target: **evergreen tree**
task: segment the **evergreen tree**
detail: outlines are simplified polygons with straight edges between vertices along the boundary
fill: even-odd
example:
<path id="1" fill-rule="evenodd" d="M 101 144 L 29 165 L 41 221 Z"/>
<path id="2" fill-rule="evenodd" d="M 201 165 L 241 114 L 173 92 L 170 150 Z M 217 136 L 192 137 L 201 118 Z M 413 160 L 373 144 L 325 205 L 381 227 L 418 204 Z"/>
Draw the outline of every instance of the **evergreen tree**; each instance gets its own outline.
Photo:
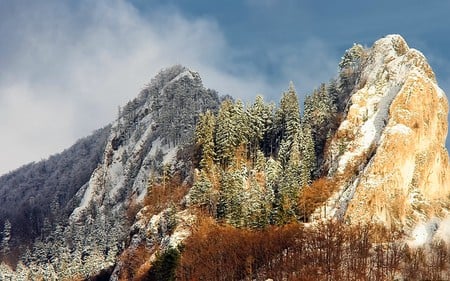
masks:
<path id="1" fill-rule="evenodd" d="M 195 135 L 196 143 L 201 146 L 202 154 L 202 158 L 200 163 L 200 167 L 204 169 L 208 169 L 213 166 L 213 162 L 215 157 L 214 144 L 215 117 L 212 112 L 209 110 L 199 116 L 199 121 L 195 131 Z"/>
<path id="2" fill-rule="evenodd" d="M 359 65 L 361 61 L 362 57 L 364 53 L 364 49 L 362 45 L 358 44 L 354 44 L 350 49 L 346 50 L 346 51 L 339 64 L 340 69 L 351 68 L 355 69 L 360 66 Z"/>
<path id="3" fill-rule="evenodd" d="M 198 207 L 202 208 L 207 211 L 210 215 L 216 216 L 217 212 L 217 206 L 218 196 L 217 191 L 214 190 L 212 184 L 209 180 L 204 171 L 201 171 L 200 177 L 194 184 L 190 190 L 188 198 L 188 203 Z"/>
<path id="4" fill-rule="evenodd" d="M 339 95 L 341 94 L 338 88 L 338 83 L 336 79 L 331 79 L 328 85 L 327 90 L 328 94 L 333 105 L 337 112 L 343 112 L 344 108 L 343 100 L 340 100 L 343 98 Z"/>
<path id="5" fill-rule="evenodd" d="M 11 224 L 7 218 L 4 223 L 3 234 L 1 244 L 1 253 L 4 258 L 8 256 L 10 252 L 10 244 L 9 244 L 11 237 Z"/>
<path id="6" fill-rule="evenodd" d="M 221 105 L 218 113 L 216 125 L 216 141 L 215 139 L 216 147 L 216 153 L 217 159 L 223 167 L 227 166 L 232 159 L 234 155 L 234 150 L 238 143 L 238 139 L 235 132 L 236 128 L 236 124 L 234 124 L 235 118 L 232 118 L 234 109 L 234 105 L 231 100 L 226 99 Z"/>
<path id="7" fill-rule="evenodd" d="M 302 139 L 299 143 L 303 144 L 305 135 L 311 134 L 308 145 L 312 142 L 312 147 L 314 148 L 315 154 L 314 159 L 318 161 L 318 164 L 310 165 L 309 166 L 314 168 L 312 175 L 317 176 L 319 172 L 316 167 L 320 167 L 322 164 L 324 151 L 327 140 L 337 128 L 338 126 L 337 110 L 329 91 L 325 84 L 322 84 L 318 89 L 313 91 L 312 95 L 306 97 L 304 105 L 304 113 L 302 121 Z"/>
<path id="8" fill-rule="evenodd" d="M 219 218 L 225 219 L 229 223 L 235 226 L 243 226 L 244 222 L 244 218 L 242 217 L 243 189 L 243 184 L 246 180 L 246 172 L 241 170 L 232 171 L 224 172 L 222 176 L 221 183 L 221 189 L 219 195 L 219 203 L 217 213 Z"/>
<path id="9" fill-rule="evenodd" d="M 233 135 L 236 141 L 235 143 L 235 147 L 248 142 L 249 140 L 250 133 L 248 116 L 245 112 L 243 102 L 238 99 L 232 108 L 232 115 L 231 115 L 233 127 Z"/>
<path id="10" fill-rule="evenodd" d="M 257 173 L 258 172 L 264 172 L 265 167 L 266 163 L 266 159 L 262 151 L 258 150 L 257 150 L 256 154 L 256 158 L 254 162 L 254 167 Z"/>
<path id="11" fill-rule="evenodd" d="M 280 126 L 280 130 L 279 134 L 280 138 L 280 148 L 278 156 L 283 167 L 287 165 L 291 151 L 293 142 L 298 140 L 300 132 L 300 113 L 298 100 L 296 92 L 294 86 L 292 82 L 290 82 L 288 92 L 284 93 L 280 103 L 280 107 L 277 113 L 276 120 L 276 124 Z M 292 148 L 297 150 L 297 147 Z"/>
<path id="12" fill-rule="evenodd" d="M 247 183 L 249 187 L 248 190 L 245 191 L 243 200 L 242 215 L 245 219 L 245 225 L 250 227 L 257 228 L 262 228 L 266 226 L 269 222 L 272 200 L 271 190 L 268 190 L 264 187 L 259 184 L 254 175 L 251 175 Z"/>
<path id="13" fill-rule="evenodd" d="M 316 159 L 314 145 L 314 141 L 312 135 L 311 129 L 307 125 L 303 127 L 300 140 L 300 149 L 302 157 L 302 161 L 300 171 L 300 187 L 302 188 L 310 184 L 311 184 L 313 177 L 313 173 L 316 169 Z"/>
<path id="14" fill-rule="evenodd" d="M 282 180 L 281 175 L 282 177 L 282 167 L 280 163 L 276 160 L 270 157 L 267 162 L 265 167 L 266 187 L 267 192 L 271 195 L 272 206 L 270 222 L 272 224 L 276 224 L 280 219 L 282 212 L 282 207 L 280 195 L 280 183 Z"/>
<path id="15" fill-rule="evenodd" d="M 277 223 L 285 223 L 295 218 L 296 209 L 299 192 L 301 185 L 301 173 L 302 162 L 298 138 L 296 138 L 291 145 L 291 148 L 288 162 L 284 168 L 282 181 L 281 182 L 279 191 L 280 209 L 278 218 L 279 222 Z"/>
<path id="16" fill-rule="evenodd" d="M 255 161 L 257 152 L 261 146 L 264 150 L 264 139 L 267 138 L 268 132 L 272 124 L 273 106 L 265 104 L 262 96 L 257 96 L 255 101 L 252 106 L 248 108 L 247 113 L 248 119 L 249 133 L 248 142 L 249 158 Z"/>
<path id="17" fill-rule="evenodd" d="M 358 78 L 362 59 L 364 55 L 364 48 L 359 44 L 354 44 L 353 47 L 347 50 L 342 58 L 339 64 L 340 69 L 339 78 L 339 88 L 342 97 L 348 97 L 352 91 Z"/>
<path id="18" fill-rule="evenodd" d="M 282 172 L 282 168 L 279 162 L 271 157 L 267 160 L 265 167 L 266 186 L 274 191 L 277 191 L 280 179 Z"/>

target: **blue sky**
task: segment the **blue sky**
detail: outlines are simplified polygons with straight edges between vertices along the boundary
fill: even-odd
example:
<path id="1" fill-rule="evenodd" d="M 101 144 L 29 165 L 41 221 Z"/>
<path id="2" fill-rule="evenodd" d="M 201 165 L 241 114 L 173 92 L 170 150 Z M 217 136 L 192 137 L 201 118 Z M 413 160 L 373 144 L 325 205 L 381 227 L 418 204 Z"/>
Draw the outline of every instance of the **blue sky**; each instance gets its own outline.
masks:
<path id="1" fill-rule="evenodd" d="M 354 42 L 369 46 L 376 40 L 388 34 L 401 34 L 410 46 L 424 52 L 434 70 L 440 86 L 445 92 L 450 93 L 450 20 L 447 14 L 450 9 L 450 1 L 331 1 L 257 0 L 229 1 L 147 0 L 81 0 L 75 1 L 45 0 L 41 1 L 23 0 L 0 0 L 0 112 L 2 137 L 0 141 L 0 173 L 4 173 L 28 162 L 40 160 L 69 146 L 77 139 L 110 122 L 117 113 L 117 107 L 135 97 L 140 89 L 162 68 L 178 63 L 199 71 L 206 86 L 248 101 L 262 93 L 267 100 L 278 101 L 281 92 L 286 89 L 290 80 L 294 81 L 301 98 L 321 83 L 335 77 L 340 57 Z"/>

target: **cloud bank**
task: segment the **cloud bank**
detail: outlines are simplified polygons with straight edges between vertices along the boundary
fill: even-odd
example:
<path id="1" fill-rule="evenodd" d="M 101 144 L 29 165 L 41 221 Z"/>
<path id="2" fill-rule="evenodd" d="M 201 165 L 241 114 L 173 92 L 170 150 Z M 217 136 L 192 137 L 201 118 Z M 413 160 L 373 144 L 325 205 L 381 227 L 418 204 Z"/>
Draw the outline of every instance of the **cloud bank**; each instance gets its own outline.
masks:
<path id="1" fill-rule="evenodd" d="M 288 48 L 270 51 L 267 59 L 279 68 L 284 79 L 274 80 L 255 64 L 239 61 L 239 55 L 243 50 L 235 50 L 228 44 L 223 32 L 214 20 L 203 18 L 188 19 L 174 8 L 159 8 L 143 14 L 128 2 L 117 0 L 88 1 L 84 0 L 71 2 L 52 0 L 42 2 L 18 0 L 0 4 L 0 35 L 3 43 L 0 48 L 0 128 L 2 135 L 0 139 L 0 175 L 31 161 L 37 161 L 66 148 L 82 137 L 112 121 L 119 106 L 136 96 L 141 88 L 162 68 L 175 64 L 182 64 L 200 72 L 206 86 L 217 90 L 222 94 L 229 94 L 247 101 L 252 100 L 256 94 L 262 94 L 269 100 L 278 101 L 280 92 L 286 88 L 289 80 L 296 82 L 297 88 L 310 90 L 321 82 L 330 78 L 335 69 L 329 62 L 337 59 L 328 55 L 324 44 L 317 40 L 308 41 L 299 49 Z"/>

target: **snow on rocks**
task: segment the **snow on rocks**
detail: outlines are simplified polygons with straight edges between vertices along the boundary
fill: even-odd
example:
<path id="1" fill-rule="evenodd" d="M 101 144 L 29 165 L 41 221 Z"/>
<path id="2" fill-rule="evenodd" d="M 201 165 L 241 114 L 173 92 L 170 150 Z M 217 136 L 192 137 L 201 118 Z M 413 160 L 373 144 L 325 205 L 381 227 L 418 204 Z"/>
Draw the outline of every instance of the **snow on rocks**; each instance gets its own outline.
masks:
<path id="1" fill-rule="evenodd" d="M 412 129 L 402 124 L 396 124 L 388 129 L 388 132 L 392 134 L 400 134 L 407 135 L 411 134 L 412 130 Z"/>
<path id="2" fill-rule="evenodd" d="M 414 210 L 420 207 L 409 201 L 411 192 L 417 189 L 424 195 L 425 209 L 432 209 L 429 199 L 437 197 L 433 193 L 448 191 L 448 154 L 442 151 L 441 135 L 445 135 L 447 108 L 445 96 L 437 85 L 434 74 L 422 53 L 409 47 L 400 35 L 391 35 L 377 41 L 366 53 L 362 63 L 359 77 L 347 108 L 347 114 L 338 129 L 331 143 L 327 158 L 330 164 L 328 176 L 338 178 L 342 186 L 326 203 L 326 216 L 343 217 L 356 221 L 373 220 L 386 223 L 411 224 L 429 214 L 425 211 L 419 214 Z M 400 209 L 392 216 L 392 210 Z M 434 140 L 430 139 L 431 135 L 435 136 Z"/>

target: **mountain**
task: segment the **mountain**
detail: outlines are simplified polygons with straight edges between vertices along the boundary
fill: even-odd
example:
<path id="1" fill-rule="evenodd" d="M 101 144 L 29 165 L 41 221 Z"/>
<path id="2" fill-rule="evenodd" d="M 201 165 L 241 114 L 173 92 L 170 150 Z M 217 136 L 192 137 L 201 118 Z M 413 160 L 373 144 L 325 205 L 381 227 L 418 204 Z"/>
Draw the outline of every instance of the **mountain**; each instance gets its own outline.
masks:
<path id="1" fill-rule="evenodd" d="M 207 109 L 218 110 L 219 98 L 216 92 L 203 87 L 199 74 L 179 65 L 161 71 L 141 92 L 137 98 L 131 101 L 119 110 L 117 119 L 109 126 L 80 141 L 71 148 L 42 162 L 28 165 L 0 178 L 0 189 L 2 196 L 2 221 L 10 220 L 11 226 L 11 235 L 10 248 L 27 248 L 20 253 L 27 264 L 36 265 L 37 276 L 42 275 L 45 279 L 60 275 L 64 278 L 79 276 L 88 276 L 114 265 L 117 254 L 123 250 L 131 221 L 126 212 L 130 204 L 135 204 L 142 200 L 147 192 L 148 181 L 152 177 L 158 177 L 166 172 L 166 164 L 175 160 L 182 146 L 190 143 L 199 114 Z M 52 269 L 47 266 L 38 266 L 48 263 Z M 26 235 L 21 235 L 25 231 Z"/>
<path id="2" fill-rule="evenodd" d="M 342 188 L 328 200 L 326 213 L 330 216 L 338 216 L 354 222 L 378 221 L 390 225 L 396 224 L 413 226 L 419 221 L 435 216 L 446 217 L 450 204 L 450 169 L 448 155 L 445 144 L 448 128 L 447 120 L 448 106 L 446 96 L 438 86 L 433 72 L 423 55 L 419 51 L 409 48 L 403 38 L 397 35 L 392 35 L 377 41 L 364 55 L 365 64 L 360 66 L 358 80 L 348 105 L 346 117 L 340 125 L 330 144 L 331 148 L 325 156 L 330 166 L 329 176 L 342 177 Z"/>
<path id="3" fill-rule="evenodd" d="M 52 156 L 47 160 L 36 163 L 31 163 L 0 177 L 0 222 L 3 227 L 7 219 L 14 226 L 11 233 L 14 238 L 11 244 L 24 244 L 40 236 L 43 228 L 47 228 L 53 223 L 59 220 L 66 220 L 73 210 L 79 203 L 74 196 L 88 181 L 97 166 L 101 161 L 110 129 L 110 125 L 95 132 L 90 136 L 77 141 L 72 147 L 59 154 Z"/>
<path id="4" fill-rule="evenodd" d="M 445 142 L 447 131 L 448 102 L 424 56 L 420 52 L 409 47 L 400 35 L 390 35 L 375 42 L 370 49 L 356 44 L 343 55 L 338 77 L 320 86 L 304 99 L 302 113 L 295 87 L 291 83 L 278 104 L 268 103 L 260 96 L 251 104 L 246 105 L 205 88 L 198 73 L 179 65 L 162 70 L 140 93 L 138 97 L 119 109 L 116 120 L 63 152 L 44 161 L 27 165 L 0 178 L 0 221 L 4 227 L 1 232 L 0 279 L 27 280 L 351 280 L 383 280 L 424 278 L 445 279 L 450 277 L 448 261 L 450 246 L 447 217 L 450 209 L 450 168 Z"/>

